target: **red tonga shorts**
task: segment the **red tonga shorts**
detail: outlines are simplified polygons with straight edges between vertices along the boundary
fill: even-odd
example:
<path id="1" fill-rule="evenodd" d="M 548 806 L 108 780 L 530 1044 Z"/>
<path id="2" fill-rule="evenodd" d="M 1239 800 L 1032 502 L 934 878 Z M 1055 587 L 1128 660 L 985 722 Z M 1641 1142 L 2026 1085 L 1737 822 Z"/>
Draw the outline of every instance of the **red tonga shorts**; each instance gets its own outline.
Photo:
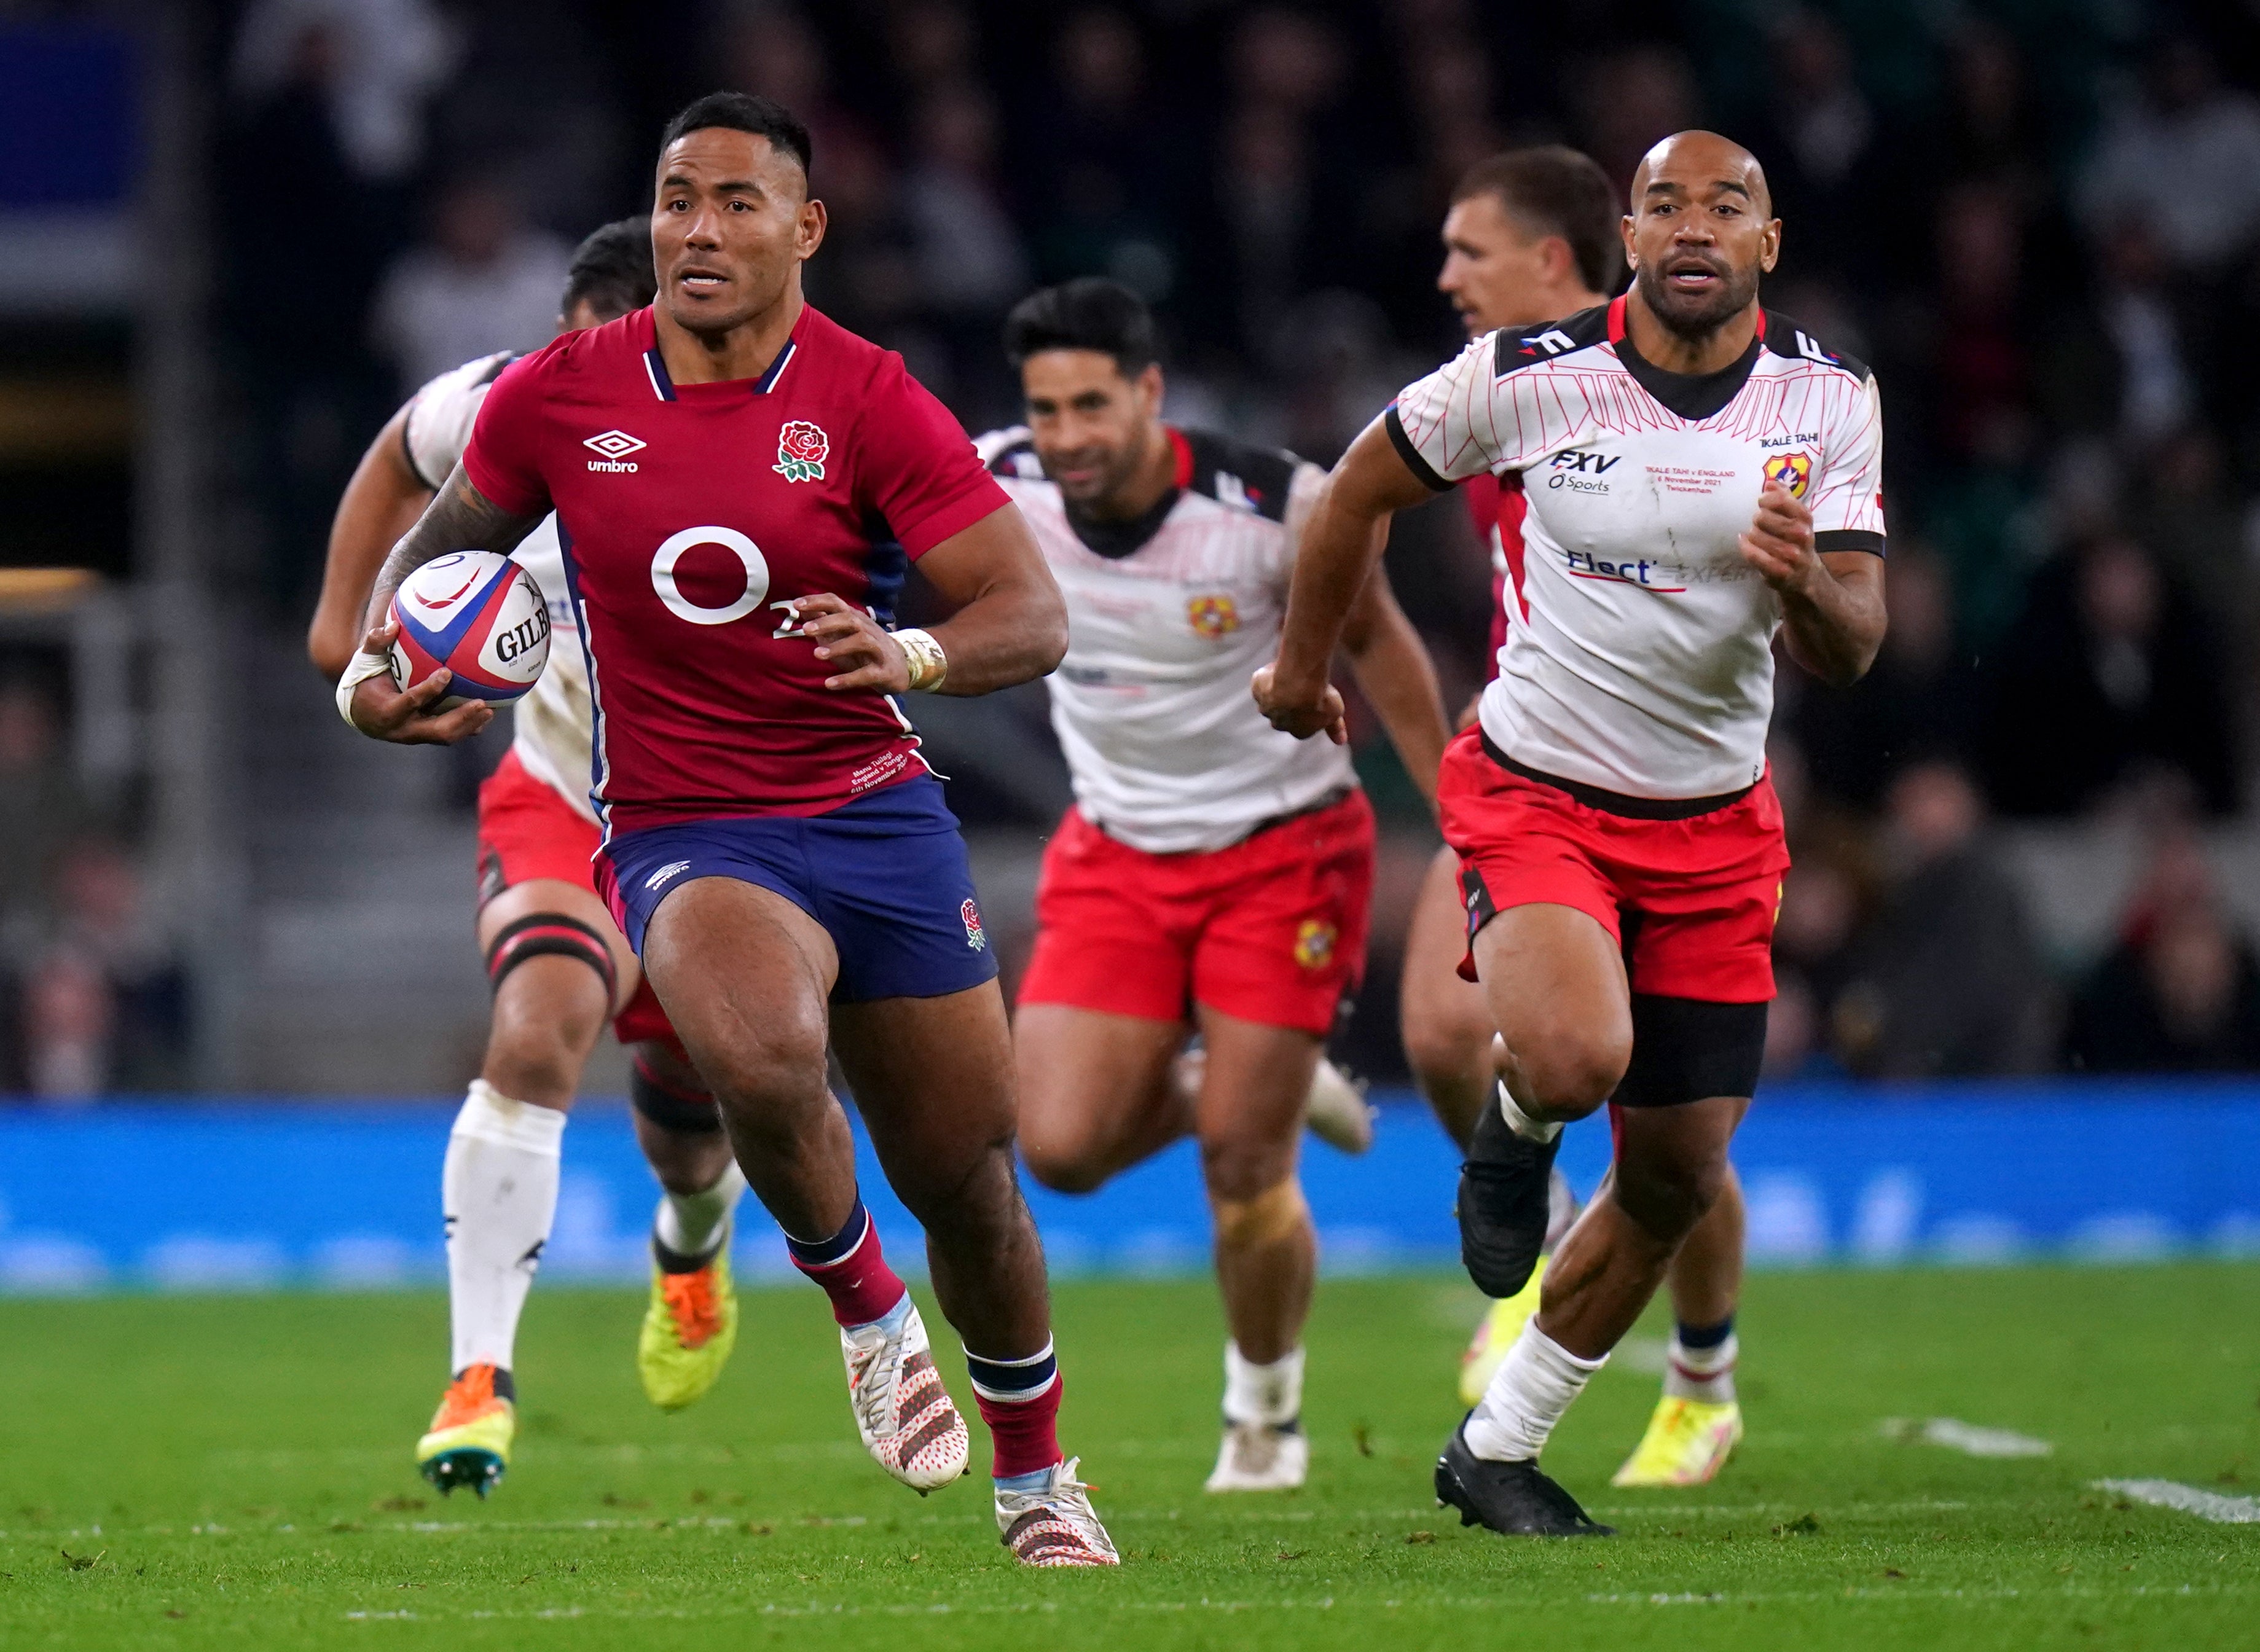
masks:
<path id="1" fill-rule="evenodd" d="M 1371 807 L 1362 791 L 1269 826 L 1225 849 L 1166 855 L 1144 852 L 1113 840 L 1071 807 L 1046 852 L 1036 896 L 1039 933 L 1019 994 L 1019 1004 L 1049 1003 L 1154 1020 L 1190 1021 L 1196 1004 L 1249 1022 L 1328 1035 L 1363 975 L 1374 871 L 1376 831 Z"/>
<path id="2" fill-rule="evenodd" d="M 1472 938 L 1489 919 L 1516 905 L 1552 903 L 1585 912 L 1604 926 L 1623 951 L 1632 993 L 1721 1004 L 1763 1004 L 1775 996 L 1770 944 L 1789 859 L 1779 803 L 1768 779 L 1703 812 L 1677 819 L 1634 818 L 1573 795 L 1569 786 L 1513 771 L 1476 726 L 1461 733 L 1448 747 L 1440 771 L 1439 805 L 1445 838 L 1460 857 L 1471 948 L 1460 973 L 1474 981 Z M 1645 800 L 1620 798 L 1619 806 L 1640 807 Z"/>
<path id="3" fill-rule="evenodd" d="M 526 769 L 513 748 L 480 787 L 478 797 L 478 900 L 481 906 L 511 886 L 548 878 L 567 883 L 596 895 L 592 861 L 601 841 L 599 829 L 551 786 Z M 647 979 L 641 979 L 630 1000 L 612 1019 L 614 1035 L 623 1045 L 654 1040 L 674 1042 L 675 1033 Z"/>

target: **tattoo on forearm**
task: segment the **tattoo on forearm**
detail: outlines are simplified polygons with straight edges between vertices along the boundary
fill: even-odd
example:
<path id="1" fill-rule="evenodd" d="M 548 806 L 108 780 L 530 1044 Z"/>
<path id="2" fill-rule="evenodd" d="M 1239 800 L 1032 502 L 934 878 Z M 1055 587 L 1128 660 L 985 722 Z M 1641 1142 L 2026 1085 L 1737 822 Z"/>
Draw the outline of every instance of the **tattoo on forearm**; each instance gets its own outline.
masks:
<path id="1" fill-rule="evenodd" d="M 442 555 L 470 547 L 507 554 L 530 533 L 540 518 L 512 515 L 488 499 L 470 483 L 460 461 L 423 514 L 395 546 L 378 573 L 375 591 L 381 595 L 391 592 L 418 568 Z"/>

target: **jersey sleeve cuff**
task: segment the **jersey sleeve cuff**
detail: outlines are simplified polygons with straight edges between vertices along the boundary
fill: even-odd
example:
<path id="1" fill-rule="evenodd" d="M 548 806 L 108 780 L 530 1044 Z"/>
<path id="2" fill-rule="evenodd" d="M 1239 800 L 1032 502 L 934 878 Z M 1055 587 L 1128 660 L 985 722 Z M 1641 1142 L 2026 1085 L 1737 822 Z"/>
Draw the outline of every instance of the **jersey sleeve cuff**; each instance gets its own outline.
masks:
<path id="1" fill-rule="evenodd" d="M 1816 554 L 1826 554 L 1839 552 L 1862 552 L 1882 557 L 1886 554 L 1886 539 L 1883 533 L 1867 530 L 1827 530 L 1815 533 L 1814 539 Z"/>
<path id="2" fill-rule="evenodd" d="M 497 476 L 482 456 L 476 440 L 463 451 L 461 461 L 471 483 L 479 493 L 498 508 L 514 516 L 533 515 L 547 510 L 547 501 L 545 495 L 527 490 Z"/>
<path id="3" fill-rule="evenodd" d="M 1455 484 L 1449 480 L 1440 476 L 1423 456 L 1405 430 L 1396 407 L 1392 405 L 1386 410 L 1384 417 L 1386 431 L 1397 452 L 1417 479 L 1432 490 L 1440 493 L 1449 491 Z"/>
<path id="4" fill-rule="evenodd" d="M 976 483 L 910 523 L 891 525 L 906 554 L 915 561 L 942 542 L 969 527 L 1012 502 L 1006 491 L 984 471 L 978 476 Z"/>

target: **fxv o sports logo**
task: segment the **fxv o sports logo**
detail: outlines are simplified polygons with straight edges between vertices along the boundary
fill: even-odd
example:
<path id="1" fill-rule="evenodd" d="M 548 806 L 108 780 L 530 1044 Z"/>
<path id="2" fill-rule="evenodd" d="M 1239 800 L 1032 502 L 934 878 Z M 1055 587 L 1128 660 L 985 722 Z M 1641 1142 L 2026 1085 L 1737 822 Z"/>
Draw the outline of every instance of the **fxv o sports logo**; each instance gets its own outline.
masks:
<path id="1" fill-rule="evenodd" d="M 1548 461 L 1550 473 L 1546 484 L 1551 490 L 1599 495 L 1608 494 L 1612 490 L 1606 475 L 1621 461 L 1621 455 L 1606 455 L 1589 450 L 1566 449 L 1556 453 Z"/>

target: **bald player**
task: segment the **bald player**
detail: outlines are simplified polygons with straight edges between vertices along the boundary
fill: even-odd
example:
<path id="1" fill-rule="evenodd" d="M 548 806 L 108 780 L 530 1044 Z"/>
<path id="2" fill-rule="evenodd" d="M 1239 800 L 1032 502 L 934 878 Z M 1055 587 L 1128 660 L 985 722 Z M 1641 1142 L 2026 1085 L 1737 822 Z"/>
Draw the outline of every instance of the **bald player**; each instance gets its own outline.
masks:
<path id="1" fill-rule="evenodd" d="M 1606 1535 L 1536 1461 L 1556 1424 L 1643 1309 L 1725 1183 L 1728 1147 L 1757 1078 L 1772 984 L 1770 933 L 1788 855 L 1764 758 L 1777 633 L 1803 667 L 1837 685 L 1863 676 L 1885 633 L 1880 402 L 1870 371 L 1758 300 L 1782 241 L 1762 169 L 1746 150 L 1717 134 L 1690 131 L 1663 140 L 1641 163 L 1622 232 L 1633 288 L 1605 307 L 1478 339 L 1455 361 L 1410 387 L 1346 454 L 1306 526 L 1277 662 L 1255 674 L 1255 694 L 1274 725 L 1305 738 L 1341 724 L 1327 666 L 1387 517 L 1476 474 L 1519 477 L 1528 505 L 1506 642 L 1476 723 L 1448 747 L 1438 784 L 1443 833 L 1460 859 L 1469 955 L 1500 1035 L 1494 1100 L 1478 1119 L 1459 1192 L 1463 1259 L 1487 1295 L 1510 1297 L 1527 1281 L 1547 1234 L 1549 1176 L 1562 1126 L 1610 1103 L 1619 1149 L 1610 1179 L 1552 1255 L 1535 1313 L 1437 1462 L 1435 1491 L 1469 1522 L 1508 1534 Z"/>
<path id="2" fill-rule="evenodd" d="M 1471 340 L 1605 306 L 1619 279 L 1621 203 L 1602 167 L 1581 152 L 1555 144 L 1508 150 L 1476 163 L 1459 182 L 1441 232 L 1446 254 L 1436 283 L 1458 311 Z M 1741 1434 L 1742 1420 L 1734 1387 L 1735 1319 L 1742 1272 L 1745 1219 L 1740 1184 L 1730 1162 L 1716 1202 L 1678 1250 L 1668 1276 L 1675 1326 L 1663 1392 L 1642 1438 L 1612 1482 L 1621 1487 L 1676 1487 L 1707 1482 L 1722 1468 Z M 1457 974 L 1467 943 L 1456 853 L 1444 846 L 1424 878 L 1409 932 L 1400 987 L 1400 1023 L 1412 1074 L 1447 1131 L 1463 1152 L 1492 1091 L 1494 1026 L 1482 987 Z M 1522 531 L 1529 504 L 1518 473 L 1496 477 L 1485 470 L 1460 488 L 1495 570 L 1491 671 L 1506 643 L 1509 583 L 1527 559 Z M 1461 1359 L 1460 1394 L 1475 1405 L 1539 1302 L 1535 1278 L 1513 1298 L 1491 1304 Z M 1552 1219 L 1558 1235 L 1576 1212 L 1568 1188 L 1556 1176 Z"/>

